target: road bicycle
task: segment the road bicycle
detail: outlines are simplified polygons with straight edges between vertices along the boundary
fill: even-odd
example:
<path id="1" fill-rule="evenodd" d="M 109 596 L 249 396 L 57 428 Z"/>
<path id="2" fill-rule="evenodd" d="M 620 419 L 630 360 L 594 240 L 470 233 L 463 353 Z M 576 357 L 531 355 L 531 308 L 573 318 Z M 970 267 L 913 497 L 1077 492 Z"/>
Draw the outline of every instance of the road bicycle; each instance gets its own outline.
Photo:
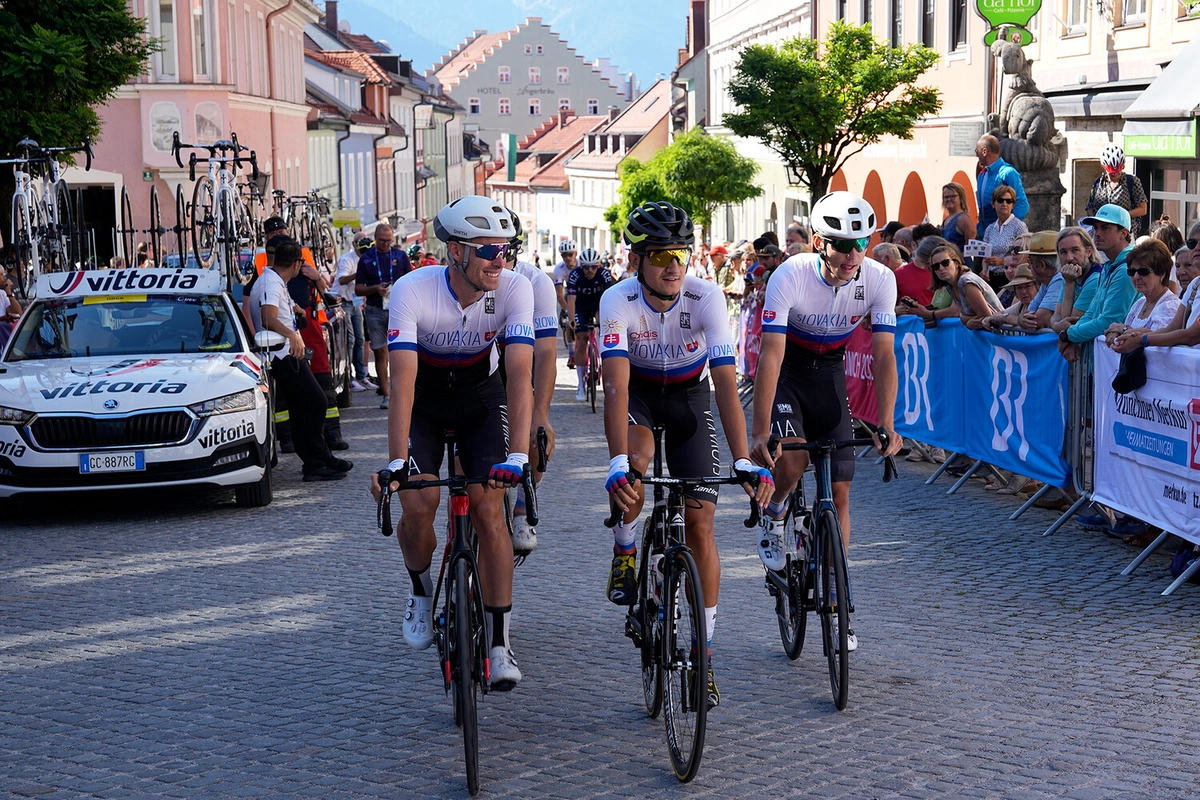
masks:
<path id="1" fill-rule="evenodd" d="M 740 485 L 746 481 L 738 477 L 684 478 L 663 477 L 662 448 L 663 426 L 653 427 L 655 442 L 652 476 L 631 475 L 654 488 L 653 510 L 643 527 L 637 578 L 637 600 L 627 613 L 624 633 L 640 651 L 644 703 L 649 716 L 656 719 L 661 710 L 673 772 L 681 782 L 690 782 L 699 770 L 705 739 L 708 702 L 707 684 L 708 662 L 705 604 L 697 566 L 686 542 L 685 522 L 685 490 L 700 485 Z M 744 524 L 751 528 L 758 525 L 760 512 L 756 501 L 751 497 L 751 514 Z M 614 507 L 604 526 L 611 529 L 618 521 L 622 512 Z"/>
<path id="2" fill-rule="evenodd" d="M 588 332 L 586 357 L 587 361 L 587 370 L 585 386 L 587 399 L 591 406 L 592 414 L 597 412 L 597 391 L 600 380 L 599 353 L 596 331 L 594 327 Z"/>
<path id="3" fill-rule="evenodd" d="M 217 268 L 226 278 L 228 285 L 248 283 L 254 275 L 253 265 L 243 263 L 239 256 L 242 247 L 252 241 L 253 233 L 249 215 L 237 191 L 236 176 L 239 165 L 250 164 L 252 179 L 257 180 L 259 174 L 255 151 L 239 144 L 235 133 L 229 140 L 221 140 L 209 145 L 183 143 L 175 131 L 172 143 L 172 152 L 178 165 L 183 168 L 181 154 L 184 149 L 191 149 L 188 162 L 190 180 L 195 182 L 191 208 L 192 216 L 190 230 L 193 253 L 201 268 Z M 196 180 L 197 149 L 208 151 L 207 174 Z M 240 156 L 247 151 L 249 156 Z"/>
<path id="4" fill-rule="evenodd" d="M 330 266 L 330 254 L 336 246 L 336 237 L 332 226 L 328 220 L 330 212 L 329 200 L 314 190 L 305 195 L 290 196 L 282 190 L 273 191 L 275 213 L 281 216 L 287 224 L 292 235 L 302 246 L 310 248 L 317 268 Z"/>
<path id="5" fill-rule="evenodd" d="M 453 698 L 455 723 L 462 728 L 467 782 L 470 795 L 476 795 L 479 789 L 479 754 L 477 700 L 490 691 L 489 645 L 477 559 L 478 540 L 471 521 L 467 486 L 487 484 L 488 478 L 470 478 L 457 474 L 453 430 L 442 434 L 447 446 L 448 476 L 445 480 L 407 481 L 400 484 L 399 491 L 439 487 L 448 487 L 448 534 L 434 594 L 434 634 L 445 691 Z M 390 504 L 392 473 L 386 469 L 379 472 L 381 490 L 377 513 L 380 530 L 387 537 L 392 531 Z M 526 520 L 531 526 L 537 524 L 537 503 L 532 471 L 527 463 L 523 471 L 522 483 L 526 504 Z M 445 586 L 444 603 L 440 609 L 435 605 Z"/>
<path id="6" fill-rule="evenodd" d="M 17 143 L 18 157 L 0 160 L 0 164 L 12 164 L 14 171 L 14 190 L 11 201 L 10 242 L 14 250 L 17 273 L 16 288 L 22 299 L 30 299 L 35 293 L 37 276 L 42 273 L 73 270 L 80 267 L 83 236 L 74 223 L 70 189 L 60 173 L 59 157 L 76 153 L 86 154 L 86 170 L 90 170 L 93 157 L 89 138 L 79 147 L 42 147 L 34 140 L 26 138 Z M 41 181 L 40 192 L 34 183 L 38 177 Z"/>
<path id="7" fill-rule="evenodd" d="M 783 571 L 766 570 L 765 584 L 769 594 L 776 599 L 776 613 L 782 643 L 789 660 L 798 658 L 803 648 L 808 612 L 814 610 L 820 619 L 823 651 L 827 659 L 834 702 L 839 711 L 847 706 L 849 687 L 849 615 L 854 612 L 853 595 L 847 568 L 847 557 L 833 496 L 831 469 L 833 452 L 839 449 L 874 444 L 872 438 L 857 438 L 843 441 L 789 442 L 781 444 L 777 438 L 771 437 L 767 447 L 773 454 L 779 446 L 788 451 L 802 450 L 811 454 L 816 482 L 816 500 L 811 508 L 805 503 L 803 476 L 787 499 L 782 540 L 796 550 L 788 554 Z M 894 458 L 884 458 L 884 482 L 889 482 L 897 475 Z M 888 436 L 879 431 L 880 442 L 887 447 Z"/>

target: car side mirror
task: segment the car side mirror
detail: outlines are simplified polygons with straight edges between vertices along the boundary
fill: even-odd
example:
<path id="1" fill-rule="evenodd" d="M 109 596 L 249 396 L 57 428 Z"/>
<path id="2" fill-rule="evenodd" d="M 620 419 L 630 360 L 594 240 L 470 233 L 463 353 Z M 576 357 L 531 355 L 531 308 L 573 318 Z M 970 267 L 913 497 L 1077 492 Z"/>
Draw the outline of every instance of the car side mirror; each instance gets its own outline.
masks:
<path id="1" fill-rule="evenodd" d="M 263 352 L 272 353 L 281 351 L 288 347 L 289 342 L 286 337 L 281 334 L 274 331 L 265 330 L 257 333 L 254 338 L 255 350 L 259 352 Z"/>

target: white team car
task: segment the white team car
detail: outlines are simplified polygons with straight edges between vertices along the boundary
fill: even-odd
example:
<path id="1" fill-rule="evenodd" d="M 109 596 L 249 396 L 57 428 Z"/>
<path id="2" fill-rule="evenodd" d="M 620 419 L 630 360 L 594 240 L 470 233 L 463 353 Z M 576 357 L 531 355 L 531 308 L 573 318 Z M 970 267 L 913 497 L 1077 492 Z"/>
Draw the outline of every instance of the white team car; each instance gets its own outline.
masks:
<path id="1" fill-rule="evenodd" d="M 262 366 L 264 355 L 256 351 L 240 313 L 222 289 L 218 273 L 198 269 L 128 269 L 39 275 L 36 299 L 23 314 L 0 361 L 0 497 L 33 492 L 202 484 L 234 487 L 239 506 L 262 506 L 271 502 L 271 437 L 268 387 Z"/>

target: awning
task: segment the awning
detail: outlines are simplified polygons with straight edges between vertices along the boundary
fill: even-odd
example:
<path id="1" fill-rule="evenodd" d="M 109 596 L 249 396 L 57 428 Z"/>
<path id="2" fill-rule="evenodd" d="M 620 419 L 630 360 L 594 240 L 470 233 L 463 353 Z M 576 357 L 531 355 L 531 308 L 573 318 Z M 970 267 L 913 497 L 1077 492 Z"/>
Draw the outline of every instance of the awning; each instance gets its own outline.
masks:
<path id="1" fill-rule="evenodd" d="M 1131 91 L 1090 91 L 1056 95 L 1046 95 L 1055 113 L 1056 118 L 1103 117 L 1114 117 L 1121 116 L 1129 106 L 1143 94 L 1143 90 Z"/>
<path id="2" fill-rule="evenodd" d="M 1195 120 L 1196 112 L 1200 107 L 1200 81 L 1195 80 L 1200 67 L 1200 37 L 1196 37 L 1183 48 L 1175 58 L 1138 98 L 1125 109 L 1122 115 L 1126 121 L 1123 129 L 1125 150 L 1130 155 L 1146 157 L 1194 157 L 1196 152 Z"/>

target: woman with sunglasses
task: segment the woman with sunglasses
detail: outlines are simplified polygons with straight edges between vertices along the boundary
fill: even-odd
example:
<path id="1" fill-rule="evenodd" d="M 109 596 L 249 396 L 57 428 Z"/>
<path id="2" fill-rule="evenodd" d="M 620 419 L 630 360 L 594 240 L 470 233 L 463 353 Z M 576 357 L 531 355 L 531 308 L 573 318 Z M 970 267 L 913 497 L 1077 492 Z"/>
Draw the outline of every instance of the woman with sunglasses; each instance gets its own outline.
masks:
<path id="1" fill-rule="evenodd" d="M 434 218 L 434 232 L 446 245 L 451 265 L 424 268 L 405 275 L 392 286 L 388 326 L 388 354 L 394 399 L 388 417 L 389 472 L 415 480 L 436 480 L 445 455 L 445 431 L 455 430 L 458 456 L 464 475 L 473 478 L 489 477 L 488 484 L 468 486 L 470 508 L 478 539 L 483 602 L 492 634 L 489 649 L 491 690 L 508 691 L 522 679 L 509 642 L 514 551 L 504 518 L 503 490 L 519 483 L 525 463 L 533 405 L 534 293 L 529 280 L 504 267 L 514 225 L 509 211 L 488 197 L 464 196 L 443 207 Z M 431 560 L 437 543 L 434 527 L 441 491 L 431 488 L 398 493 L 403 510 L 396 533 L 411 583 L 402 629 L 405 641 L 416 649 L 427 649 L 433 641 Z M 499 376 L 496 340 L 502 335 L 507 384 Z M 378 475 L 372 475 L 372 492 L 379 495 Z"/>
<path id="2" fill-rule="evenodd" d="M 750 463 L 744 414 L 737 395 L 734 348 L 725 301 L 718 285 L 687 274 L 688 255 L 695 238 L 693 224 L 685 211 L 666 202 L 646 203 L 632 211 L 623 234 L 637 277 L 624 280 L 602 295 L 600 308 L 606 436 L 611 460 L 606 486 L 612 502 L 625 512 L 613 530 L 614 552 L 607 591 L 610 602 L 631 606 L 636 600 L 635 558 L 639 516 L 644 500 L 644 486 L 632 473 L 644 474 L 654 458 L 653 426 L 665 426 L 664 453 L 671 476 L 678 478 L 720 476 L 721 469 L 709 387 L 711 379 L 726 439 L 747 494 L 765 503 L 773 487 L 769 472 Z M 708 645 L 712 641 L 720 579 L 720 562 L 713 534 L 717 487 L 700 485 L 689 489 L 685 515 L 686 539 L 698 567 L 704 600 Z M 710 659 L 707 687 L 709 707 L 720 704 Z M 757 496 L 751 480 L 758 478 Z"/>
<path id="3" fill-rule="evenodd" d="M 1134 248 L 1128 257 L 1126 273 L 1131 277 L 1134 287 L 1141 295 L 1133 304 L 1123 323 L 1113 323 L 1105 333 L 1106 343 L 1118 353 L 1128 353 L 1143 345 L 1159 346 L 1168 343 L 1157 341 L 1151 343 L 1148 336 L 1151 332 L 1161 330 L 1168 332 L 1182 328 L 1183 303 L 1168 287 L 1173 258 L 1167 246 L 1157 239 L 1149 239 Z"/>
<path id="4" fill-rule="evenodd" d="M 983 319 L 991 315 L 1003 313 L 1004 309 L 992 287 L 979 276 L 966 268 L 956 248 L 949 246 L 934 251 L 930 258 L 932 276 L 932 288 L 935 292 L 944 287 L 949 291 L 959 315 L 968 328 L 981 329 Z"/>
<path id="5" fill-rule="evenodd" d="M 903 442 L 892 428 L 897 382 L 894 342 L 897 293 L 895 276 L 886 266 L 864 255 L 876 226 L 876 214 L 865 200 L 848 192 L 833 192 L 816 201 L 811 212 L 813 253 L 793 256 L 775 271 L 767 287 L 762 316 L 762 338 L 755 382 L 752 457 L 775 473 L 776 489 L 766 513 L 757 551 L 766 569 L 779 570 L 786 566 L 786 551 L 782 536 L 786 500 L 808 463 L 805 451 L 783 451 L 776 460 L 767 445 L 772 433 L 783 442 L 854 438 L 844 371 L 844 349 L 853 331 L 865 321 L 871 326 L 874 379 L 880 429 L 889 435 L 886 450 L 876 437 L 876 445 L 882 455 L 894 455 Z M 832 467 L 833 495 L 846 545 L 850 537 L 849 494 L 856 456 L 850 448 L 835 450 Z M 857 648 L 857 638 L 850 632 L 850 650 Z"/>
<path id="6" fill-rule="evenodd" d="M 1015 190 L 1008 185 L 1001 185 L 996 187 L 992 193 L 991 204 L 996 213 L 997 220 L 986 227 L 983 236 L 983 241 L 991 246 L 991 256 L 982 259 L 984 265 L 990 272 L 1001 270 L 1004 265 L 1004 256 L 1010 246 L 1022 236 L 1029 233 L 1025 223 L 1013 213 L 1017 197 Z"/>

